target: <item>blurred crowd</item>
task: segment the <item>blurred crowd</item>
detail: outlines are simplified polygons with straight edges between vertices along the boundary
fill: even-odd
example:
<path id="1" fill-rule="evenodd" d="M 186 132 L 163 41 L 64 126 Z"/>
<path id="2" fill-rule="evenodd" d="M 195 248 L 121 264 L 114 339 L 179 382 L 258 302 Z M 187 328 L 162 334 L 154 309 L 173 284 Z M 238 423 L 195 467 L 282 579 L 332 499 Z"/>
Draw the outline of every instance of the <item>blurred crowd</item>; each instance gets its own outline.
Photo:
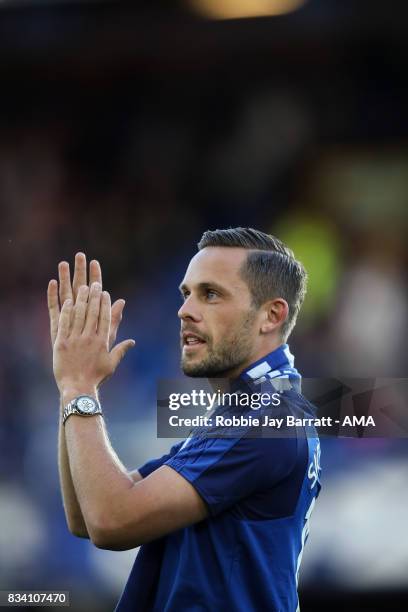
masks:
<path id="1" fill-rule="evenodd" d="M 132 469 L 154 455 L 164 453 L 172 441 L 155 438 L 156 380 L 179 376 L 178 285 L 203 231 L 219 227 L 250 226 L 275 234 L 287 242 L 309 271 L 309 290 L 299 322 L 289 342 L 299 370 L 308 377 L 404 378 L 407 370 L 407 255 L 408 145 L 391 130 L 387 136 L 388 77 L 379 70 L 375 105 L 379 127 L 372 122 L 361 135 L 362 107 L 372 94 L 371 85 L 355 75 L 347 82 L 333 78 L 333 87 L 342 96 L 322 96 L 322 84 L 311 87 L 275 79 L 265 71 L 250 79 L 237 69 L 230 90 L 208 73 L 197 76 L 174 74 L 155 80 L 144 77 L 136 88 L 130 81 L 120 88 L 108 83 L 91 93 L 77 89 L 51 109 L 51 92 L 45 88 L 34 106 L 20 104 L 18 111 L 0 107 L 0 253 L 1 257 L 0 338 L 0 542 L 0 588 L 55 588 L 79 591 L 91 610 L 97 592 L 100 611 L 104 601 L 117 598 L 136 552 L 114 553 L 99 550 L 69 535 L 64 521 L 57 470 L 58 395 L 53 381 L 45 288 L 63 258 L 71 262 L 78 249 L 101 261 L 106 289 L 127 301 L 120 337 L 134 337 L 137 343 L 101 394 L 113 443 L 124 463 Z M 404 539 L 408 456 L 408 440 L 329 440 L 322 440 L 323 491 L 313 517 L 312 536 L 305 553 L 302 588 L 371 589 L 375 587 L 407 589 L 408 548 Z M 404 98 L 393 101 L 398 108 L 407 104 Z"/>

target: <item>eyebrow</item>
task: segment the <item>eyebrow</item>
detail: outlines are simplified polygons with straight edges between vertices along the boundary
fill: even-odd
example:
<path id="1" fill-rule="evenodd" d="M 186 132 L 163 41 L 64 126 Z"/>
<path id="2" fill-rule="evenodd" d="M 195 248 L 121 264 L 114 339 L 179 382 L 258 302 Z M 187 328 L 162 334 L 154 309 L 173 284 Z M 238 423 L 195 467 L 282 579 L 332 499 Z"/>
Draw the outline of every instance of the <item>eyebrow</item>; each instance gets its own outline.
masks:
<path id="1" fill-rule="evenodd" d="M 229 291 L 224 287 L 215 282 L 200 282 L 196 287 L 200 290 L 213 289 L 225 295 L 231 295 L 231 292 Z M 188 290 L 188 285 L 184 283 L 182 283 L 179 287 L 180 292 L 182 293 L 186 290 Z"/>

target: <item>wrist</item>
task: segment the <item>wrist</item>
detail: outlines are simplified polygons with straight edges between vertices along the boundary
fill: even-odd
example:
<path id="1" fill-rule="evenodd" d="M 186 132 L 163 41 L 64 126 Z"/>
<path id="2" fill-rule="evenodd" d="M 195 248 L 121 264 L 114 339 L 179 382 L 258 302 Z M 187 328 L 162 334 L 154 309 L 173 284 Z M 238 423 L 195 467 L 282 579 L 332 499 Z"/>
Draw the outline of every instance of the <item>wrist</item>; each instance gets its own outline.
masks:
<path id="1" fill-rule="evenodd" d="M 71 401 L 79 396 L 85 395 L 90 396 L 98 400 L 97 386 L 95 385 L 83 383 L 84 384 L 73 383 L 69 383 L 60 386 L 60 390 L 61 402 L 63 408 Z"/>

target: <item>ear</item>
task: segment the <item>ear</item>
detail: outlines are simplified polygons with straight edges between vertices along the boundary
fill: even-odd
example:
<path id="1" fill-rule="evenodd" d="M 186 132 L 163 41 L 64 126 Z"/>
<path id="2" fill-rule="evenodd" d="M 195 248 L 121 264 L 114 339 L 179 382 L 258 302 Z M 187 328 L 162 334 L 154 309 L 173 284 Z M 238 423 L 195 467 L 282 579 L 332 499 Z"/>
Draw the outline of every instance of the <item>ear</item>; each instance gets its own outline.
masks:
<path id="1" fill-rule="evenodd" d="M 277 298 L 267 302 L 264 306 L 264 319 L 260 330 L 262 334 L 268 334 L 281 327 L 287 318 L 289 313 L 288 303 L 282 298 Z"/>

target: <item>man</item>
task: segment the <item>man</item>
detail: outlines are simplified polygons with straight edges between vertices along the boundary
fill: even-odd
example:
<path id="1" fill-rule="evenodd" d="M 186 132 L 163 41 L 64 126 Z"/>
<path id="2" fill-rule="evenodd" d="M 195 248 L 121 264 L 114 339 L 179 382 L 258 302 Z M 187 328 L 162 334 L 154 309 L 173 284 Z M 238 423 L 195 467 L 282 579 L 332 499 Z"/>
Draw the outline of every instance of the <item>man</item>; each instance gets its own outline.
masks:
<path id="1" fill-rule="evenodd" d="M 112 450 L 97 397 L 99 385 L 110 376 L 134 341 L 127 340 L 112 348 L 125 303 L 120 299 L 111 308 L 109 293 L 102 292 L 100 266 L 94 260 L 90 265 L 90 288 L 86 284 L 86 263 L 84 254 L 77 254 L 72 292 L 68 265 L 64 261 L 59 266 L 61 313 L 58 304 L 58 282 L 51 281 L 48 288 L 54 373 L 61 397 L 59 460 L 61 484 L 68 525 L 73 534 L 90 538 L 97 547 L 114 550 L 125 550 L 142 545 L 116 611 L 197 611 L 211 610 L 295 612 L 298 608 L 297 585 L 300 561 L 308 531 L 308 520 L 320 487 L 319 442 L 314 428 L 297 427 L 293 434 L 270 437 L 243 435 L 211 438 L 195 430 L 188 439 L 173 446 L 168 454 L 129 473 Z M 291 251 L 276 238 L 250 228 L 206 231 L 180 285 L 183 302 L 178 314 L 181 321 L 181 366 L 186 376 L 229 379 L 231 383 L 252 393 L 265 387 L 282 392 L 278 415 L 314 416 L 309 403 L 300 395 L 300 380 L 286 341 L 295 323 L 305 293 L 306 273 Z"/>

